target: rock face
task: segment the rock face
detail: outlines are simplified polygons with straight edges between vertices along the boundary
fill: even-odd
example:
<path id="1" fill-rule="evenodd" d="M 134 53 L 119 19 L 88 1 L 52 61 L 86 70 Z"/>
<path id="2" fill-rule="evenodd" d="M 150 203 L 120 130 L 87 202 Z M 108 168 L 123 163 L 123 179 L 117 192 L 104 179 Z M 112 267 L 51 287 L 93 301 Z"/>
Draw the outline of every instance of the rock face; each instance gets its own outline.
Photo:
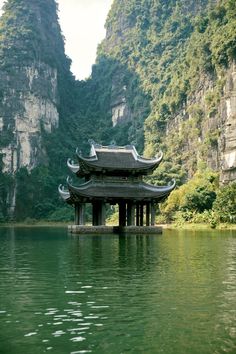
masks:
<path id="1" fill-rule="evenodd" d="M 205 161 L 208 167 L 219 172 L 221 184 L 226 184 L 236 180 L 236 66 L 234 61 L 224 73 L 222 78 L 225 84 L 213 107 L 209 107 L 209 103 L 207 103 L 207 97 L 213 97 L 215 94 L 215 81 L 210 81 L 208 76 L 203 76 L 199 79 L 198 88 L 193 94 L 188 97 L 185 107 L 168 123 L 166 131 L 166 139 L 179 141 L 177 149 L 182 153 L 181 159 L 187 170 L 189 179 L 195 173 L 199 160 Z"/>
<path id="2" fill-rule="evenodd" d="M 111 96 L 111 103 L 110 103 L 112 114 L 112 119 L 113 127 L 124 122 L 128 122 L 131 118 L 131 113 L 129 108 L 127 104 L 126 93 L 127 89 L 126 85 L 124 85 L 122 77 L 122 73 L 119 72 L 118 75 L 114 75 L 112 79 Z"/>
<path id="3" fill-rule="evenodd" d="M 227 183 L 230 181 L 236 180 L 236 63 L 234 62 L 231 66 L 226 75 L 226 83 L 224 89 L 224 95 L 222 98 L 219 109 L 219 114 L 221 118 L 221 127 L 220 142 L 219 146 L 220 150 L 221 178 L 222 183 Z"/>
<path id="4" fill-rule="evenodd" d="M 43 63 L 33 63 L 32 66 L 19 68 L 14 72 L 14 75 L 1 73 L 4 78 L 1 83 L 1 88 L 2 98 L 0 102 L 0 130 L 2 136 L 10 136 L 9 143 L 6 139 L 6 145 L 0 148 L 0 153 L 2 156 L 3 168 L 3 172 L 7 172 L 14 173 L 22 167 L 26 167 L 30 170 L 35 167 L 45 159 L 45 153 L 42 148 L 42 135 L 43 131 L 49 132 L 58 127 L 59 116 L 57 107 L 58 103 L 57 84 L 57 70 L 50 67 Z"/>
<path id="5" fill-rule="evenodd" d="M 113 126 L 130 121 L 133 130 L 137 131 L 135 119 L 138 113 L 142 110 L 141 105 L 134 107 L 132 103 L 139 99 L 144 99 L 140 95 L 134 94 L 134 86 L 131 78 L 124 87 L 121 83 L 125 68 L 138 77 L 141 88 L 149 101 L 151 109 L 141 113 L 142 117 L 141 121 L 144 125 L 145 143 L 144 150 L 151 157 L 160 147 L 167 151 L 166 157 L 168 162 L 175 166 L 173 170 L 173 178 L 183 173 L 179 183 L 183 183 L 188 178 L 192 177 L 202 162 L 219 173 L 221 184 L 228 183 L 236 179 L 236 109 L 235 36 L 232 35 L 235 21 L 235 3 L 227 0 L 218 1 L 214 0 L 203 0 L 198 2 L 190 0 L 175 0 L 148 2 L 129 2 L 123 1 L 114 1 L 106 23 L 107 33 L 106 38 L 101 45 L 102 54 L 117 61 L 122 64 L 120 71 L 112 79 L 111 109 Z M 168 163 L 166 173 L 170 173 Z"/>
<path id="6" fill-rule="evenodd" d="M 55 157 L 50 153 L 49 142 L 51 133 L 57 134 L 59 124 L 67 115 L 65 105 L 71 94 L 71 86 L 74 82 L 70 69 L 70 60 L 66 57 L 64 49 L 64 41 L 58 21 L 57 10 L 57 4 L 55 0 L 9 0 L 4 3 L 2 15 L 0 19 L 0 148 L 0 219 L 26 217 L 30 215 L 30 210 L 35 206 L 35 216 L 39 215 L 34 200 L 40 201 L 39 192 L 35 190 L 36 178 L 35 168 L 46 168 Z M 57 194 L 53 187 L 49 202 Z M 41 182 L 42 191 L 44 189 L 43 181 Z"/>
<path id="7" fill-rule="evenodd" d="M 42 144 L 42 137 L 44 132 L 49 133 L 59 126 L 59 75 L 62 83 L 64 77 L 70 75 L 69 62 L 65 55 L 63 39 L 57 16 L 57 5 L 55 0 L 8 0 L 4 5 L 0 23 L 0 74 L 1 78 L 0 85 L 0 154 L 2 162 L 2 172 L 14 173 L 22 167 L 26 167 L 29 171 L 38 165 L 46 162 L 47 154 Z"/>

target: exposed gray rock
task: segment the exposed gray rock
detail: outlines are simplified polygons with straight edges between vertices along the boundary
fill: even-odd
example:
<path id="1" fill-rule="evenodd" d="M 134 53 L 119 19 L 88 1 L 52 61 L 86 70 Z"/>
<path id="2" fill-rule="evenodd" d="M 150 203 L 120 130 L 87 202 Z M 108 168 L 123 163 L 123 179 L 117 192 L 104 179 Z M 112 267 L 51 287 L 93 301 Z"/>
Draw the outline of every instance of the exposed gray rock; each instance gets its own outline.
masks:
<path id="1" fill-rule="evenodd" d="M 197 164 L 201 158 L 206 162 L 207 166 L 220 173 L 220 183 L 224 184 L 236 180 L 236 64 L 232 63 L 228 70 L 226 70 L 223 77 L 217 78 L 225 81 L 223 91 L 215 108 L 211 110 L 207 104 L 207 96 L 212 94 L 214 96 L 216 93 L 215 81 L 210 80 L 207 76 L 200 77 L 198 87 L 194 93 L 188 97 L 187 104 L 174 119 L 169 122 L 166 132 L 167 137 L 172 134 L 178 137 L 182 134 L 183 138 L 182 145 L 178 147 L 182 150 L 182 161 L 188 172 L 188 176 L 192 177 L 197 168 Z M 197 123 L 196 114 L 194 107 L 202 112 L 202 117 Z M 193 121 L 195 125 L 191 126 L 191 120 Z M 191 129 L 196 129 L 192 135 Z"/>
<path id="2" fill-rule="evenodd" d="M 126 85 L 124 83 L 124 78 L 122 73 L 118 72 L 117 74 L 113 76 L 112 80 L 111 97 L 112 122 L 114 127 L 115 126 L 123 122 L 129 121 L 131 118 L 131 113 L 127 103 L 126 95 L 127 89 Z"/>
<path id="3" fill-rule="evenodd" d="M 42 135 L 42 131 L 50 132 L 58 126 L 59 115 L 57 108 L 58 101 L 57 88 L 57 70 L 49 67 L 48 65 L 40 63 L 35 63 L 30 67 L 16 68 L 13 74 L 5 75 L 5 79 L 1 85 L 2 99 L 0 102 L 0 129 L 3 135 L 11 137 L 6 145 L 1 146 L 0 150 L 3 160 L 3 172 L 14 172 L 23 166 L 30 170 L 39 164 L 43 157 L 43 150 L 41 145 Z"/>
<path id="4" fill-rule="evenodd" d="M 224 95 L 222 98 L 219 110 L 220 115 L 221 119 L 221 133 L 220 138 L 221 142 L 220 146 L 221 174 L 221 179 L 222 183 L 228 183 L 229 181 L 236 180 L 236 63 L 233 62 L 226 75 L 226 83 L 224 89 Z"/>

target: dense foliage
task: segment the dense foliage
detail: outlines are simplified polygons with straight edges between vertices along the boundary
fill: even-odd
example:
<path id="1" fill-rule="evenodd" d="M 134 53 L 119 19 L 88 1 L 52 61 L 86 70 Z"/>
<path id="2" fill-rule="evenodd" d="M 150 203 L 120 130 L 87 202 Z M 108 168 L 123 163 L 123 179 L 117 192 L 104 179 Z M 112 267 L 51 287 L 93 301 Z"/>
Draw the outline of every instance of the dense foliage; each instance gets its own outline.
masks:
<path id="1" fill-rule="evenodd" d="M 214 203 L 214 209 L 218 216 L 220 221 L 225 222 L 236 222 L 236 182 L 235 182 L 223 187 L 218 191 L 217 197 Z"/>
<path id="2" fill-rule="evenodd" d="M 171 194 L 165 203 L 161 207 L 162 214 L 159 217 L 160 221 L 164 222 L 189 223 L 206 223 L 214 227 L 220 222 L 229 223 L 236 223 L 236 183 L 234 182 L 224 186 L 219 186 L 217 174 L 205 168 L 198 171 L 193 177 L 193 178 L 173 192 Z"/>
<path id="3" fill-rule="evenodd" d="M 34 61 L 42 61 L 50 65 L 51 67 L 68 66 L 67 60 L 64 54 L 64 44 L 57 18 L 57 5 L 54 0 L 40 0 L 36 1 L 24 0 L 8 0 L 3 7 L 3 14 L 0 23 L 0 60 L 1 68 L 6 67 L 10 70 L 14 70 L 15 66 L 30 64 Z"/>
<path id="4" fill-rule="evenodd" d="M 221 0 L 217 2 L 209 0 L 196 1 L 192 0 L 171 0 L 167 1 L 157 0 L 126 1 L 114 1 L 106 24 L 108 35 L 99 48 L 98 54 L 117 59 L 138 75 L 143 92 L 147 94 L 150 99 L 151 109 L 149 115 L 145 117 L 145 153 L 152 157 L 160 147 L 165 153 L 166 160 L 162 168 L 162 178 L 169 174 L 169 166 L 172 165 L 171 176 L 180 176 L 179 183 L 183 182 L 187 176 L 191 176 L 196 172 L 198 159 L 205 159 L 209 150 L 217 148 L 218 133 L 217 129 L 209 130 L 208 135 L 204 135 L 203 123 L 210 116 L 216 115 L 223 84 L 224 70 L 236 56 L 236 40 L 235 36 L 236 18 L 236 2 L 232 0 Z M 206 96 L 206 103 L 201 106 L 194 103 L 194 95 L 198 92 L 199 77 L 209 80 L 214 87 Z M 176 118 L 182 121 L 179 131 L 172 131 Z M 197 148 L 199 152 L 198 157 L 194 152 Z M 188 144 L 195 148 L 190 150 Z M 218 80 L 219 75 L 223 80 Z M 187 137 L 185 131 L 189 132 Z"/>
<path id="5" fill-rule="evenodd" d="M 180 216 L 186 221 L 192 220 L 193 214 L 200 214 L 206 211 L 211 210 L 214 202 L 216 198 L 216 193 L 218 189 L 218 179 L 216 174 L 209 170 L 205 169 L 200 170 L 194 175 L 192 179 L 187 182 L 171 193 L 169 197 L 162 207 L 162 211 L 165 217 L 166 221 L 173 221 L 176 217 L 176 215 Z"/>

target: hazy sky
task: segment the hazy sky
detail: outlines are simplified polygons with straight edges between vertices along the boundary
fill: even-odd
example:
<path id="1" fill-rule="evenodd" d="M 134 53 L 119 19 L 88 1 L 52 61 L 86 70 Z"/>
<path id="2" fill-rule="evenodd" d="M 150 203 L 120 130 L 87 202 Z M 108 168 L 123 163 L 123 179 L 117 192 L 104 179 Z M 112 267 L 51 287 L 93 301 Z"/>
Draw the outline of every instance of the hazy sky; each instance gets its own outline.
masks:
<path id="1" fill-rule="evenodd" d="M 94 65 L 96 54 L 96 49 L 98 44 L 105 36 L 105 31 L 104 26 L 107 15 L 113 1 L 114 0 L 57 0 L 59 7 L 59 17 L 62 30 L 66 40 L 65 45 L 66 54 L 72 59 L 72 65 L 71 69 L 72 71 L 78 79 L 84 79 L 90 75 L 92 63 Z M 0 8 L 4 1 L 5 0 L 0 0 Z"/>

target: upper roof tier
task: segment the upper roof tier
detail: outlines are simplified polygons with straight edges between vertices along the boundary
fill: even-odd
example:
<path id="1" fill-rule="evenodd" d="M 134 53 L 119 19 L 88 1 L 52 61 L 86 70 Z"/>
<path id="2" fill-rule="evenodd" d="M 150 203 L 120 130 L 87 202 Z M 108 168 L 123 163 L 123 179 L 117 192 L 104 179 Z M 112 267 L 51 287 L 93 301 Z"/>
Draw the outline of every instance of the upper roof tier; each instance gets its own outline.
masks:
<path id="1" fill-rule="evenodd" d="M 142 157 L 137 153 L 136 148 L 132 145 L 128 145 L 123 147 L 112 145 L 108 146 L 104 146 L 91 142 L 91 149 L 90 156 L 86 157 L 82 156 L 81 152 L 79 152 L 77 148 L 76 152 L 78 160 L 78 164 L 74 164 L 70 159 L 66 162 L 71 171 L 82 177 L 88 175 L 92 173 L 106 173 L 112 175 L 146 175 L 151 173 L 155 170 L 162 160 L 163 154 L 160 152 L 157 157 L 150 159 Z"/>

